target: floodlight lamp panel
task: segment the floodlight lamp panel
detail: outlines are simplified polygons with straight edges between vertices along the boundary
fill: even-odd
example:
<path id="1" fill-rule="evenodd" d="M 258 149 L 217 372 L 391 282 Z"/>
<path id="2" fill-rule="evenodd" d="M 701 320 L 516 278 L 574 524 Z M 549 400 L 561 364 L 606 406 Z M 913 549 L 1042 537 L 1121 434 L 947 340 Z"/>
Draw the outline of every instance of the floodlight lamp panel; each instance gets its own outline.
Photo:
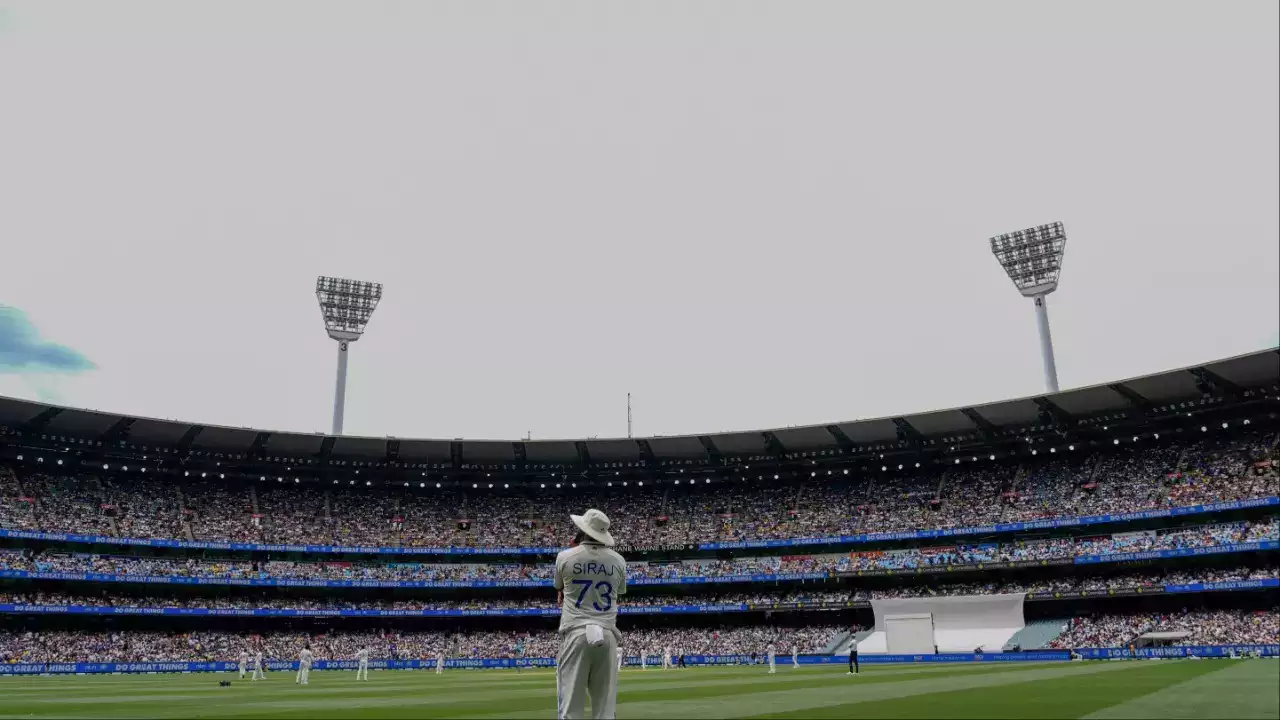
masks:
<path id="1" fill-rule="evenodd" d="M 322 276 L 317 279 L 316 294 L 328 335 L 335 340 L 348 342 L 358 340 L 382 297 L 382 285 L 378 283 Z"/>
<path id="2" fill-rule="evenodd" d="M 1000 235 L 990 238 L 992 252 L 1020 293 L 1029 297 L 1044 295 L 1056 290 L 1060 275 L 1066 240 L 1065 229 L 1060 221 Z"/>

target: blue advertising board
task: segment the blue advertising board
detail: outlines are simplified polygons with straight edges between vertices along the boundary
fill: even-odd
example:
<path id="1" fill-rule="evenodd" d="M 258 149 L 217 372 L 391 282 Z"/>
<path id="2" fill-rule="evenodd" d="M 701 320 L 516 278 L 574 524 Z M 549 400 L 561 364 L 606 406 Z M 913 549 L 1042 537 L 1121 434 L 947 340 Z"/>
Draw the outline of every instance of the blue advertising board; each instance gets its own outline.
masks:
<path id="1" fill-rule="evenodd" d="M 0 579 L 50 580 L 195 586 L 222 585 L 260 587 L 391 588 L 416 588 L 437 589 L 460 588 L 552 588 L 551 580 L 451 580 L 447 581 L 381 580 L 321 580 L 282 578 L 248 578 L 124 575 L 50 571 L 0 570 Z M 1280 541 L 1265 540 L 1240 544 L 1105 555 L 1084 556 L 1062 561 L 1078 564 L 1093 564 L 1273 550 L 1280 549 Z M 731 583 L 773 583 L 787 581 L 815 581 L 834 577 L 837 573 L 781 573 L 769 574 L 721 576 L 694 576 L 663 578 L 637 578 L 627 581 L 630 586 L 659 586 Z M 962 569 L 968 565 L 949 566 Z"/>
<path id="2" fill-rule="evenodd" d="M 148 673 L 236 672 L 238 668 L 234 662 L 149 662 L 145 663 L 46 663 L 0 664 L 0 675 Z M 1133 651 L 1123 648 L 1084 648 L 1075 650 L 1085 659 L 1174 658 L 1192 656 L 1218 658 L 1255 653 L 1268 657 L 1280 656 L 1280 644 L 1195 646 L 1139 649 Z M 1049 662 L 1070 660 L 1070 650 L 1036 650 L 1016 653 L 945 653 L 930 655 L 860 655 L 861 664 L 1007 662 Z M 524 667 L 555 667 L 556 659 L 547 658 L 450 658 L 445 661 L 446 669 L 490 669 Z M 369 660 L 369 668 L 383 670 L 434 670 L 436 663 L 434 659 L 416 660 Z M 692 665 L 748 665 L 754 663 L 750 655 L 687 655 L 686 662 Z M 848 655 L 800 655 L 800 665 L 845 665 Z M 314 663 L 313 670 L 356 670 L 357 664 L 355 660 L 334 661 L 319 660 Z M 269 671 L 292 671 L 297 669 L 298 661 L 269 661 L 264 663 Z M 626 666 L 640 666 L 639 655 L 624 658 Z M 645 665 L 660 665 L 660 656 L 646 656 Z M 758 656 L 754 664 L 761 664 Z"/>

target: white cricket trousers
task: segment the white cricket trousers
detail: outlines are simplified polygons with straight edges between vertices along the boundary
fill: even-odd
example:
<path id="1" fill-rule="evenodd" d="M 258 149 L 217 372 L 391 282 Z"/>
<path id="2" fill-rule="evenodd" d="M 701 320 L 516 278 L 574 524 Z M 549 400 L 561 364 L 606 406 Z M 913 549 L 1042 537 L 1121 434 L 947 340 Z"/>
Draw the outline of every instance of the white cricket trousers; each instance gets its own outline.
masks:
<path id="1" fill-rule="evenodd" d="M 368 680 L 368 660 L 362 660 L 358 662 L 357 676 L 357 680 L 363 679 L 364 680 Z"/>
<path id="2" fill-rule="evenodd" d="M 310 668 L 310 665 L 300 665 L 295 682 L 302 684 L 308 684 Z"/>
<path id="3" fill-rule="evenodd" d="M 255 681 L 261 679 L 265 679 L 264 671 L 262 665 L 258 664 L 260 665 L 255 665 L 251 681 Z"/>
<path id="4" fill-rule="evenodd" d="M 239 679 L 243 680 L 245 676 L 246 672 L 246 667 L 244 663 L 240 663 L 238 666 L 239 675 Z"/>
<path id="5" fill-rule="evenodd" d="M 615 635 L 609 630 L 604 631 L 604 640 L 600 645 L 592 646 L 587 642 L 585 627 L 562 632 L 557 664 L 557 717 L 561 720 L 581 720 L 584 716 L 588 694 L 591 700 L 592 718 L 596 720 L 613 720 L 616 715 L 617 682 L 618 678 L 617 661 L 618 643 Z"/>

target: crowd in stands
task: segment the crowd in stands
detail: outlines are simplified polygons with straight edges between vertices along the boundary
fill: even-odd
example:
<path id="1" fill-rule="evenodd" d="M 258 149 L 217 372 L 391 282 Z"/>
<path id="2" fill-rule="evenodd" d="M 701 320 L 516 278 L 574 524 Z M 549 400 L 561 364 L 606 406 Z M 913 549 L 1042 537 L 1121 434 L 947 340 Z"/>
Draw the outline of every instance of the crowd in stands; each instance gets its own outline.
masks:
<path id="1" fill-rule="evenodd" d="M 523 632 L 487 631 L 449 632 L 365 632 L 329 631 L 307 634 L 293 632 L 237 633 L 210 631 L 175 633 L 124 631 L 104 633 L 12 631 L 0 631 L 0 663 L 143 662 L 186 662 L 235 661 L 243 650 L 251 654 L 260 649 L 268 660 L 294 660 L 304 645 L 309 644 L 318 660 L 351 660 L 359 650 L 368 648 L 373 659 L 498 658 L 515 656 L 517 644 L 523 644 L 525 657 L 555 657 L 560 640 L 554 630 Z M 757 626 L 686 629 L 644 630 L 624 635 L 621 649 L 627 656 L 659 656 L 669 649 L 674 654 L 757 654 L 763 656 L 772 643 L 779 654 L 789 653 L 793 647 L 800 653 L 821 653 L 842 628 L 822 626 L 800 627 Z"/>
<path id="2" fill-rule="evenodd" d="M 1203 611 L 1185 611 L 1177 613 L 1143 613 L 1120 615 L 1100 615 L 1076 617 L 1069 622 L 1065 631 L 1050 643 L 1049 647 L 1063 649 L 1087 647 L 1123 647 L 1135 642 L 1144 634 L 1158 632 L 1187 633 L 1171 642 L 1178 645 L 1269 644 L 1280 643 L 1280 609 L 1274 608 L 1270 612 L 1225 610 Z"/>
<path id="3" fill-rule="evenodd" d="M 1275 568 L 1242 567 L 1228 569 L 1203 568 L 1187 571 L 1130 573 L 1104 577 L 1075 577 L 1016 582 L 963 583 L 957 582 L 882 588 L 856 588 L 844 590 L 794 590 L 779 592 L 735 592 L 692 595 L 634 594 L 627 595 L 626 606 L 657 606 L 747 604 L 770 606 L 777 604 L 819 605 L 888 598 L 1023 593 L 1102 591 L 1130 588 L 1278 578 L 1280 571 Z M 420 598 L 388 600 L 347 598 L 336 596 L 322 599 L 261 594 L 239 595 L 212 595 L 187 598 L 127 595 L 110 592 L 72 595 L 60 592 L 17 592 L 0 587 L 0 604 L 114 607 L 244 609 L 340 610 L 344 609 L 405 611 L 556 608 L 551 597 L 443 599 Z"/>
<path id="4" fill-rule="evenodd" d="M 349 660 L 365 647 L 375 659 L 408 659 L 512 657 L 521 643 L 527 657 L 554 657 L 559 640 L 555 631 L 379 632 L 322 631 L 308 634 L 297 632 L 237 633 L 210 631 L 179 633 L 124 631 L 93 633 L 58 631 L 18 631 L 0 631 L 0 663 L 97 662 L 194 662 L 235 660 L 241 652 L 261 651 L 270 660 L 293 660 L 304 645 L 309 644 L 318 659 Z M 1267 611 L 1211 610 L 1160 614 L 1106 615 L 1074 618 L 1050 648 L 1109 647 L 1126 646 L 1148 632 L 1185 632 L 1178 645 L 1280 644 L 1280 611 Z M 626 656 L 674 654 L 764 655 L 772 644 L 778 653 L 822 653 L 844 628 L 821 626 L 793 628 L 763 625 L 743 627 L 641 629 L 624 633 L 621 649 Z"/>
<path id="5" fill-rule="evenodd" d="M 910 468 L 849 478 L 821 476 L 785 485 L 751 484 L 721 477 L 713 484 L 693 482 L 586 488 L 520 492 L 491 490 L 480 483 L 472 491 L 410 487 L 393 490 L 268 482 L 246 485 L 205 478 L 166 479 L 153 476 L 55 476 L 0 468 L 0 527 L 137 537 L 276 543 L 434 547 L 457 546 L 566 546 L 573 536 L 567 515 L 590 506 L 603 508 L 614 521 L 613 533 L 625 547 L 667 547 L 702 542 L 830 536 L 862 533 L 962 527 L 1132 511 L 1272 496 L 1280 470 L 1274 433 L 1248 432 L 1236 434 L 1206 434 L 1178 444 L 1124 445 L 1093 452 L 1061 450 L 1019 464 L 976 460 L 944 471 Z"/>
<path id="6" fill-rule="evenodd" d="M 711 576 L 766 575 L 843 572 L 1053 559 L 1168 549 L 1195 548 L 1280 539 L 1280 518 L 1273 517 L 1256 522 L 1230 522 L 1176 529 L 1122 533 L 1109 536 L 1078 539 L 1066 538 L 934 548 L 919 548 L 807 556 L 751 557 L 728 560 L 694 560 L 662 564 L 637 562 L 627 564 L 631 580 Z M 239 579 L 288 579 L 401 581 L 550 580 L 554 568 L 553 564 L 409 563 L 373 563 L 209 560 L 192 558 L 174 559 L 47 552 L 32 556 L 12 550 L 0 550 L 0 569 Z"/>

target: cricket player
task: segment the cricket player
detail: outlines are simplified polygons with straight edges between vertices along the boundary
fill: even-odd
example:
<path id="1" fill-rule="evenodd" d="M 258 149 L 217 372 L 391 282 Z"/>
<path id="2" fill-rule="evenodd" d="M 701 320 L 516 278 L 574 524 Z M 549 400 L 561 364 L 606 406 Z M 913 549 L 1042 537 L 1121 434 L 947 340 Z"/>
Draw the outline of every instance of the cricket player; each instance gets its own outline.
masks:
<path id="1" fill-rule="evenodd" d="M 368 671 L 369 651 L 367 647 L 362 647 L 356 652 L 357 668 L 357 681 L 362 680 L 368 680 Z"/>
<path id="2" fill-rule="evenodd" d="M 662 669 L 665 670 L 673 667 L 672 662 L 672 655 L 671 648 L 668 646 L 663 649 L 663 660 Z"/>
<path id="3" fill-rule="evenodd" d="M 769 669 L 768 674 L 776 674 L 776 650 L 774 644 L 771 643 L 768 647 L 768 659 Z"/>
<path id="4" fill-rule="evenodd" d="M 619 672 L 622 670 L 624 662 L 624 652 L 622 648 L 619 648 L 617 654 L 617 663 Z"/>
<path id="5" fill-rule="evenodd" d="M 798 656 L 798 646 L 793 646 L 792 658 L 793 662 L 793 669 L 799 669 Z"/>
<path id="6" fill-rule="evenodd" d="M 435 669 L 435 674 L 443 674 L 445 663 L 445 659 L 444 654 L 442 651 L 438 656 Z"/>
<path id="7" fill-rule="evenodd" d="M 314 657 L 308 643 L 299 654 L 299 668 L 295 682 L 297 684 L 307 685 L 309 680 L 309 675 Z"/>
<path id="8" fill-rule="evenodd" d="M 570 515 L 571 520 L 579 530 L 573 547 L 558 554 L 553 582 L 561 606 L 560 645 L 557 661 L 557 717 L 561 720 L 583 719 L 588 694 L 594 720 L 611 720 L 615 717 L 618 672 L 614 661 L 621 638 L 616 626 L 619 597 L 626 593 L 627 568 L 624 558 L 610 548 L 615 544 L 608 517 L 598 509 L 589 509 L 582 515 Z"/>
<path id="9" fill-rule="evenodd" d="M 251 681 L 256 681 L 261 679 L 265 680 L 263 652 L 259 649 L 254 655 L 253 672 L 251 679 Z"/>
<path id="10" fill-rule="evenodd" d="M 248 652 L 242 649 L 239 654 L 238 663 L 239 679 L 243 680 L 245 676 L 249 658 Z"/>

